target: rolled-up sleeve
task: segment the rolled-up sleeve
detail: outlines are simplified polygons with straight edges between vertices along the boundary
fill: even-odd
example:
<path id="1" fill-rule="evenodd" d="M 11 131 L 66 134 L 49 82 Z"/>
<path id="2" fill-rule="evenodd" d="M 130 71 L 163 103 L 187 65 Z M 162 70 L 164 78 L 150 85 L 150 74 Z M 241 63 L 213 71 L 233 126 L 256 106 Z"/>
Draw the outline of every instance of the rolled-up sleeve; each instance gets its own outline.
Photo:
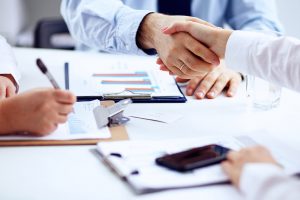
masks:
<path id="1" fill-rule="evenodd" d="M 145 53 L 137 47 L 136 40 L 137 31 L 143 18 L 152 11 L 142 10 L 135 10 L 125 5 L 119 0 L 63 0 L 61 6 L 61 12 L 67 24 L 72 36 L 81 43 L 89 47 L 94 49 L 112 53 L 142 54 Z"/>
<path id="2" fill-rule="evenodd" d="M 237 30 L 260 31 L 272 33 L 276 35 L 282 35 L 283 29 L 279 21 L 277 13 L 276 5 L 274 0 L 230 0 L 228 6 L 226 13 L 226 21 L 233 29 Z"/>
<path id="3" fill-rule="evenodd" d="M 0 74 L 8 74 L 12 75 L 15 80 L 16 83 L 18 83 L 20 78 L 20 73 L 18 69 L 17 68 L 17 63 L 14 56 L 11 48 L 4 38 L 1 35 L 0 38 L 0 59 L 1 57 L 0 66 Z"/>

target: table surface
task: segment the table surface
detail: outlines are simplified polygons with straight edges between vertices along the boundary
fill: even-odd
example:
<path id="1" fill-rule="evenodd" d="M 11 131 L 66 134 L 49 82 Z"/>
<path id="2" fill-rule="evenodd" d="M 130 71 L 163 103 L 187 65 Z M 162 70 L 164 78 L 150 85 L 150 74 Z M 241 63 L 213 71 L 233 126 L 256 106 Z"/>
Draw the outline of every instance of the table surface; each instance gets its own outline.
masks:
<path id="1" fill-rule="evenodd" d="M 95 146 L 65 146 L 61 147 L 18 147 L 0 148 L 0 199 L 12 199 L 33 200 L 37 199 L 50 200 L 71 199 L 75 200 L 98 199 L 108 200 L 155 199 L 173 200 L 178 199 L 238 199 L 242 198 L 236 189 L 229 185 L 207 187 L 169 191 L 139 196 L 133 193 L 131 189 L 108 169 L 100 160 L 95 152 Z M 237 96 L 233 98 L 228 98 L 221 96 L 214 100 L 196 100 L 188 97 L 188 102 L 184 104 L 133 104 L 127 112 L 143 110 L 156 110 L 160 112 L 176 113 L 181 114 L 183 118 L 171 124 L 166 124 L 138 119 L 134 119 L 126 126 L 131 140 L 157 140 L 175 138 L 187 138 L 211 135 L 250 135 L 254 133 L 268 134 L 272 137 L 278 139 L 296 150 L 300 150 L 298 133 L 300 129 L 299 121 L 300 105 L 300 95 L 287 89 L 283 90 L 281 104 L 278 108 L 268 111 L 254 110 L 245 94 L 245 89 L 242 85 Z M 45 61 L 60 84 L 64 84 L 63 63 L 69 61 L 84 67 L 85 61 L 100 63 L 105 55 L 97 53 L 87 53 L 64 51 L 15 48 L 14 51 L 22 73 L 21 86 L 22 91 L 37 87 L 50 87 L 49 81 L 36 69 L 35 60 L 38 56 Z"/>

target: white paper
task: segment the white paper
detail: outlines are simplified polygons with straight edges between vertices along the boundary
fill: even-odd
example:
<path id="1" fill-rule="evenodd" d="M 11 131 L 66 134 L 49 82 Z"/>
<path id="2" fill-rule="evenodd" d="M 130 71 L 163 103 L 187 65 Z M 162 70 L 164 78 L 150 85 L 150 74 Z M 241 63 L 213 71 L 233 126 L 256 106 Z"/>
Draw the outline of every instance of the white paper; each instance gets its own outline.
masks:
<path id="1" fill-rule="evenodd" d="M 218 144 L 232 149 L 237 150 L 244 146 L 240 141 L 232 137 L 203 137 L 199 138 L 180 140 L 170 140 L 154 142 L 155 141 L 149 141 L 115 142 L 107 144 L 103 143 L 98 143 L 98 149 L 100 153 L 108 158 L 108 159 L 113 160 L 112 162 L 117 171 L 127 173 L 122 176 L 126 176 L 129 183 L 138 193 L 142 193 L 148 190 L 155 190 L 173 188 L 194 186 L 219 182 L 223 182 L 229 180 L 223 172 L 220 165 L 216 165 L 200 169 L 198 169 L 188 173 L 179 173 L 157 165 L 155 163 L 155 159 L 167 153 L 173 153 L 196 147 L 204 146 L 210 144 Z M 123 158 L 117 158 L 113 156 L 110 156 L 110 153 L 120 153 Z M 133 171 L 138 169 L 139 173 L 138 175 L 130 175 L 130 171 Z"/>
<path id="2" fill-rule="evenodd" d="M 103 139 L 110 138 L 111 136 L 109 129 L 106 127 L 99 129 L 98 128 L 94 117 L 93 110 L 96 106 L 100 105 L 100 101 L 96 100 L 89 102 L 77 102 L 74 106 L 74 111 L 76 112 L 70 114 L 69 117 L 68 122 L 64 124 L 58 126 L 58 129 L 49 135 L 43 137 L 21 136 L 6 136 L 0 137 L 0 140 L 67 140 L 90 139 Z"/>
<path id="3" fill-rule="evenodd" d="M 145 112 L 137 113 L 127 113 L 129 116 L 130 117 L 136 118 L 153 121 L 159 122 L 166 123 L 168 124 L 173 123 L 182 118 L 183 116 L 179 114 L 171 113 L 154 112 L 144 111 Z"/>
<path id="4" fill-rule="evenodd" d="M 204 146 L 210 144 L 218 144 L 234 150 L 238 150 L 249 145 L 258 145 L 255 141 L 246 136 L 240 137 L 235 137 L 226 136 L 222 137 L 204 137 L 191 139 L 177 140 L 168 140 L 155 142 L 153 141 L 133 141 L 106 143 L 98 143 L 98 151 L 105 157 L 110 160 L 114 160 L 112 163 L 117 170 L 127 177 L 129 184 L 133 187 L 136 192 L 141 193 L 158 190 L 185 187 L 197 186 L 228 181 L 228 177 L 223 172 L 220 165 L 214 165 L 209 167 L 197 169 L 187 173 L 181 173 L 159 166 L 155 164 L 155 159 L 167 153 L 174 153 L 196 147 Z M 290 174 L 294 173 L 295 167 L 300 166 L 287 156 L 291 153 L 285 152 L 287 153 L 279 155 L 277 153 L 275 156 L 285 168 L 286 172 Z M 121 158 L 110 156 L 110 153 L 120 153 L 123 157 Z M 134 176 L 129 173 L 137 169 L 140 173 Z"/>
<path id="5" fill-rule="evenodd" d="M 174 78 L 167 73 L 161 72 L 155 62 L 155 60 L 144 57 L 133 57 L 131 58 L 119 56 L 109 60 L 109 55 L 105 55 L 102 63 L 92 64 L 87 64 L 84 66 L 77 66 L 78 64 L 69 63 L 69 80 L 70 90 L 74 92 L 78 96 L 102 96 L 103 94 L 120 93 L 124 91 L 131 91 L 140 94 L 150 94 L 154 97 L 158 96 L 163 97 L 183 97 L 183 95 L 178 88 L 174 79 Z"/>

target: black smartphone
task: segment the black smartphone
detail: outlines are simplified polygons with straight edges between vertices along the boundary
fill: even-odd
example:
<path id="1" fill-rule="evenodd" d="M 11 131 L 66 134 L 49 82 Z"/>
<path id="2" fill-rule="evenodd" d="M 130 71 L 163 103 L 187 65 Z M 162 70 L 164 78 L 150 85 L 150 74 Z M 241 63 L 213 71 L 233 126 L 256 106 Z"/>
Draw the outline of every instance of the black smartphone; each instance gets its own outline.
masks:
<path id="1" fill-rule="evenodd" d="M 210 144 L 212 145 L 202 146 L 204 147 L 195 148 L 185 151 L 173 154 L 166 155 L 162 157 L 157 158 L 156 161 L 157 164 L 164 167 L 181 172 L 185 172 L 199 168 L 200 168 L 212 165 L 217 164 L 225 160 L 227 155 L 230 150 L 230 149 L 214 144 Z"/>

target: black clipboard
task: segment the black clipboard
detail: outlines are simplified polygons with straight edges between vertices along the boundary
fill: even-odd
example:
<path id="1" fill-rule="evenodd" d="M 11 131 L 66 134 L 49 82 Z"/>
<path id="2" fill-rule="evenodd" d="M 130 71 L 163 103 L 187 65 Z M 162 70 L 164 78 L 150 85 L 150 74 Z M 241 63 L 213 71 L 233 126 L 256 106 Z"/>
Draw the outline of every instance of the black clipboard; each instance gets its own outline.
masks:
<path id="1" fill-rule="evenodd" d="M 142 98 L 128 97 L 131 98 L 133 103 L 185 103 L 187 100 L 180 87 L 174 79 L 174 83 L 177 85 L 178 89 L 182 95 L 183 96 L 179 96 L 161 97 L 148 97 Z M 125 98 L 116 98 L 118 97 L 112 98 L 105 98 L 102 96 L 77 96 L 77 101 L 89 101 L 97 99 L 101 101 L 106 100 L 112 100 L 116 102 L 117 102 L 124 99 Z M 69 63 L 66 62 L 64 66 L 65 78 L 65 89 L 68 90 L 70 89 L 70 81 L 69 76 L 70 72 L 69 67 Z"/>

